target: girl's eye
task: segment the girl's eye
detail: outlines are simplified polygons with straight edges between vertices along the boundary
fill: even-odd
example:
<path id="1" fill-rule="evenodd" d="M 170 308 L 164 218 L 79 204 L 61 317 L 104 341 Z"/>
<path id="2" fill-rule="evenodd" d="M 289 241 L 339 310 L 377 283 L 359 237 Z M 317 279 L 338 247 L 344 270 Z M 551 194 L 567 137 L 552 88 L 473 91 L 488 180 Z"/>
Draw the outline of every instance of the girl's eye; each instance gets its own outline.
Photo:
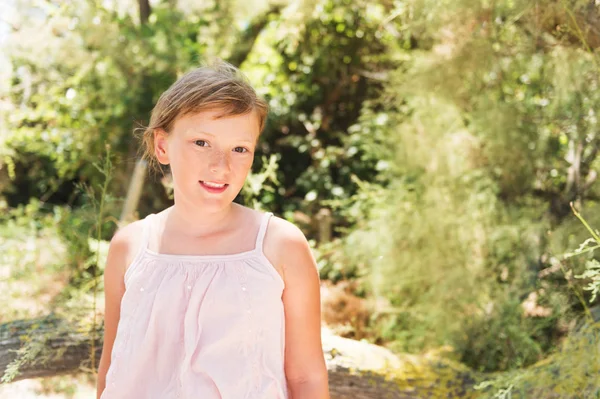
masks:
<path id="1" fill-rule="evenodd" d="M 203 147 L 207 145 L 207 142 L 204 140 L 196 140 L 194 143 L 199 146 Z"/>
<path id="2" fill-rule="evenodd" d="M 237 147 L 233 150 L 240 153 L 243 153 L 249 151 L 246 148 L 242 147 Z"/>

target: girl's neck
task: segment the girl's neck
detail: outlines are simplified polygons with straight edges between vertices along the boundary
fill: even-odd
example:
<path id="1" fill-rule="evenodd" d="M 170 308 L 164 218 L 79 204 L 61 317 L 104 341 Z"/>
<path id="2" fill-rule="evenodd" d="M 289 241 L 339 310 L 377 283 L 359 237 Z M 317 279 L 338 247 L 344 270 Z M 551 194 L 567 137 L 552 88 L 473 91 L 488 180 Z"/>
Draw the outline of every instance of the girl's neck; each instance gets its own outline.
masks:
<path id="1" fill-rule="evenodd" d="M 201 209 L 191 207 L 184 204 L 176 204 L 166 210 L 166 224 L 175 230 L 179 231 L 185 235 L 195 237 L 205 237 L 228 229 L 234 223 L 235 217 L 239 212 L 239 205 L 232 203 L 227 207 L 217 211 L 208 212 Z"/>

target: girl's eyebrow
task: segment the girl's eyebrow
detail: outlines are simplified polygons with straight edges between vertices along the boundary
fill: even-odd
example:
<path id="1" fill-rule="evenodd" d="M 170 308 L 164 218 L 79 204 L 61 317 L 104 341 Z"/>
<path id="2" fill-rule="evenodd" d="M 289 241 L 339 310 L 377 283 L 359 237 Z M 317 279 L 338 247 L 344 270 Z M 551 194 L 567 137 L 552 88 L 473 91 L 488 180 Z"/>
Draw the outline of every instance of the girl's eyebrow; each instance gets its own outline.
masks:
<path id="1" fill-rule="evenodd" d="M 199 130 L 197 130 L 192 128 L 187 130 L 187 133 L 198 134 L 204 134 L 210 136 L 215 137 L 215 135 L 205 131 Z"/>
<path id="2" fill-rule="evenodd" d="M 217 136 L 213 134 L 205 131 L 193 129 L 189 129 L 188 131 L 189 133 L 198 134 L 204 134 L 212 137 L 216 137 Z M 251 144 L 255 142 L 253 140 L 245 139 L 241 139 L 240 142 L 246 142 Z"/>

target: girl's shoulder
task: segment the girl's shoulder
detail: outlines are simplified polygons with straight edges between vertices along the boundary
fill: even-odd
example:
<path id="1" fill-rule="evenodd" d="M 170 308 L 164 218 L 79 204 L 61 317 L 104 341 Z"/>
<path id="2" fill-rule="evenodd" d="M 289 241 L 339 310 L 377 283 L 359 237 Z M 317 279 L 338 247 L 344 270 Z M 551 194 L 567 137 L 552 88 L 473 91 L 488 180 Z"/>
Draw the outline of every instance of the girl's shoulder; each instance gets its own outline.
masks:
<path id="1" fill-rule="evenodd" d="M 126 268 L 131 264 L 143 244 L 145 233 L 147 228 L 145 219 L 141 219 L 130 223 L 121 227 L 116 231 L 111 240 L 110 245 L 111 250 L 118 253 Z"/>
<path id="2" fill-rule="evenodd" d="M 250 219 L 264 221 L 268 214 L 270 216 L 266 230 L 265 241 L 264 239 L 265 245 L 269 240 L 272 244 L 279 245 L 287 245 L 297 243 L 305 243 L 306 239 L 304 233 L 294 224 L 282 218 L 275 215 L 271 212 L 258 211 L 241 205 L 238 205 L 242 211 L 248 215 Z"/>
<path id="3" fill-rule="evenodd" d="M 270 219 L 266 232 L 263 245 L 263 251 L 274 265 L 283 265 L 284 259 L 289 259 L 291 254 L 303 253 L 305 254 L 311 252 L 307 239 L 301 229 L 294 224 L 280 217 L 273 215 Z"/>
<path id="4" fill-rule="evenodd" d="M 277 238 L 280 243 L 306 242 L 305 236 L 301 229 L 291 222 L 278 216 L 272 215 L 270 219 L 269 226 L 267 234 L 271 234 L 273 238 Z"/>

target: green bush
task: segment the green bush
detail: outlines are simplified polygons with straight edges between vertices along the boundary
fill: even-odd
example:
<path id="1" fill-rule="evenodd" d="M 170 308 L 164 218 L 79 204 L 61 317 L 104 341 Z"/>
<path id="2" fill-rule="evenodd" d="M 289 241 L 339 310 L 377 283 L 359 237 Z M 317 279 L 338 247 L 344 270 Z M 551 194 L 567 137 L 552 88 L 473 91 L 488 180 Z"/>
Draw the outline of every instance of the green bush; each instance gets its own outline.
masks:
<path id="1" fill-rule="evenodd" d="M 568 234 L 570 201 L 592 209 L 598 191 L 594 183 L 598 137 L 596 114 L 600 106 L 597 88 L 599 81 L 597 57 L 578 36 L 574 23 L 583 24 L 586 11 L 598 16 L 599 8 L 587 9 L 584 4 L 547 2 L 543 11 L 524 1 L 481 3 L 416 1 L 405 7 L 399 5 L 394 15 L 404 29 L 400 37 L 413 43 L 411 52 L 397 50 L 397 56 L 407 55 L 406 62 L 389 76 L 388 84 L 373 108 L 385 110 L 388 122 L 377 129 L 382 142 L 392 148 L 393 157 L 384 158 L 390 166 L 380 174 L 380 181 L 361 186 L 347 209 L 357 210 L 356 224 L 344 241 L 350 262 L 345 269 L 360 268 L 374 305 L 373 338 L 399 350 L 417 351 L 448 345 L 454 347 L 454 355 L 477 370 L 491 371 L 512 369 L 530 365 L 546 356 L 571 331 L 573 323 L 584 310 L 557 266 L 556 256 L 572 247 L 573 238 Z M 582 262 L 573 265 L 575 273 L 582 273 Z M 553 17 L 560 29 L 549 29 Z"/>

